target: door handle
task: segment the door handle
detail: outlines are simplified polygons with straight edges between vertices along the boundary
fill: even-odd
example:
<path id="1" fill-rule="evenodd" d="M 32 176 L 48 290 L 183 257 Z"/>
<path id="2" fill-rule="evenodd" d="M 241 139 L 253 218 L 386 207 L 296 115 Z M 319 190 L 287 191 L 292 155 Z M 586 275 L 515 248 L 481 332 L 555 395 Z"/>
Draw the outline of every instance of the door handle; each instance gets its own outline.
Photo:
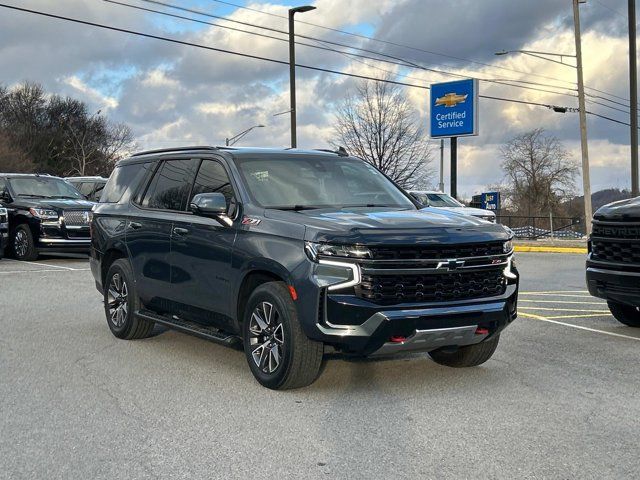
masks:
<path id="1" fill-rule="evenodd" d="M 183 236 L 188 234 L 189 232 L 189 230 L 184 228 L 179 227 L 175 227 L 173 230 L 173 233 L 178 236 Z"/>
<path id="2" fill-rule="evenodd" d="M 135 230 L 142 228 L 142 224 L 137 222 L 129 222 L 129 227 Z"/>

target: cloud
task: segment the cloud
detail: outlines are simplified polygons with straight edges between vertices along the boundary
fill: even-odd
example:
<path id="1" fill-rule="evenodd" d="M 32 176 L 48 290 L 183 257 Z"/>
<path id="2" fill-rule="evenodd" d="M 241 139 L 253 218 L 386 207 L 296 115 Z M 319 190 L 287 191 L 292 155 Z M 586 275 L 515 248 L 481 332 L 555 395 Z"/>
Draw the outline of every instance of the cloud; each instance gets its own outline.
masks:
<path id="1" fill-rule="evenodd" d="M 0 63 L 7 67 L 2 69 L 0 83 L 11 85 L 23 80 L 41 82 L 49 92 L 72 95 L 87 102 L 91 108 L 107 108 L 110 117 L 130 124 L 142 148 L 193 143 L 223 144 L 224 139 L 258 123 L 267 127 L 253 130 L 239 145 L 289 146 L 289 115 L 272 116 L 289 109 L 288 66 L 112 32 L 2 9 L 0 15 Z M 519 88 L 481 81 L 481 94 L 547 104 L 576 107 L 574 69 L 522 55 L 494 56 L 496 49 L 525 49 L 572 53 L 574 49 L 570 3 L 553 0 L 520 1 L 506 0 L 399 0 L 316 0 L 317 10 L 297 15 L 296 31 L 303 35 L 358 46 L 419 62 L 429 68 L 487 79 L 543 83 L 547 86 L 520 84 L 556 93 Z M 273 29 L 265 30 L 200 16 L 196 18 L 217 24 L 259 32 L 276 38 L 269 39 L 209 25 L 196 24 L 142 12 L 104 2 L 27 0 L 7 0 L 14 5 L 160 35 L 252 55 L 288 61 L 286 5 L 254 1 L 246 5 L 258 11 L 231 8 L 230 19 Z M 578 159 L 580 154 L 577 113 L 559 114 L 544 108 L 481 98 L 480 137 L 460 139 L 459 191 L 469 197 L 501 179 L 499 146 L 508 139 L 531 128 L 543 127 L 561 139 Z M 588 100 L 626 110 L 625 106 L 605 101 L 600 95 L 623 104 L 628 96 L 627 50 L 624 19 L 592 2 L 582 5 L 585 78 L 590 87 Z M 334 109 L 356 83 L 355 79 L 298 68 L 297 83 L 299 145 L 311 148 L 323 147 L 331 140 Z M 296 50 L 298 62 L 375 78 L 390 74 L 399 81 L 420 85 L 457 78 L 432 71 L 409 69 L 348 55 L 354 50 L 299 37 L 300 42 L 342 50 L 343 54 L 299 45 Z M 592 117 L 588 118 L 593 188 L 628 185 L 628 127 Z M 426 128 L 429 110 L 429 90 L 410 88 L 405 90 Z M 417 48 L 406 48 L 315 27 L 301 22 L 318 23 L 330 28 L 372 33 L 373 37 Z M 629 114 L 589 102 L 587 109 L 627 121 Z M 214 4 L 187 0 L 179 5 L 216 12 Z M 479 60 L 487 66 L 419 51 L 441 52 L 455 57 Z"/>

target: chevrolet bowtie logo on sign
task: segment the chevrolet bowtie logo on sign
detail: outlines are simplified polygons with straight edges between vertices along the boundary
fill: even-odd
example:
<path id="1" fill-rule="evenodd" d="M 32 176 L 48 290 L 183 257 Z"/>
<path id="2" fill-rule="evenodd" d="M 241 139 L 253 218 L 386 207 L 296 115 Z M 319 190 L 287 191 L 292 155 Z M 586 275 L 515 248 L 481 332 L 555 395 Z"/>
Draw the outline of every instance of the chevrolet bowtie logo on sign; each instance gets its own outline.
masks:
<path id="1" fill-rule="evenodd" d="M 436 99 L 435 104 L 436 106 L 443 105 L 446 107 L 453 107 L 460 103 L 464 103 L 468 96 L 468 94 L 460 95 L 453 93 L 447 93 L 447 94 Z"/>
<path id="2" fill-rule="evenodd" d="M 431 103 L 430 114 L 431 136 L 435 138 L 478 135 L 478 82 L 474 79 L 431 84 Z"/>

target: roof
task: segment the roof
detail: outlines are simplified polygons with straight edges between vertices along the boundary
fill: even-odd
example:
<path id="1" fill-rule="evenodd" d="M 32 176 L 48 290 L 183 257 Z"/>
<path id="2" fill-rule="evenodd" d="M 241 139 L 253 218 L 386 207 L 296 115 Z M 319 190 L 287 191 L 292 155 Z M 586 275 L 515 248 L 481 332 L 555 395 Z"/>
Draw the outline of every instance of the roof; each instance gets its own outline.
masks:
<path id="1" fill-rule="evenodd" d="M 342 148 L 337 150 L 321 149 L 302 149 L 280 148 L 248 147 L 207 146 L 186 146 L 184 147 L 178 147 L 143 151 L 136 153 L 129 158 L 119 162 L 119 164 L 130 163 L 134 163 L 143 157 L 155 155 L 177 153 L 181 154 L 190 153 L 211 153 L 215 152 L 222 153 L 226 153 L 233 157 L 246 157 L 260 155 L 271 155 L 275 154 L 288 156 L 299 155 L 308 155 L 334 157 L 337 156 L 348 156 L 347 152 Z"/>
<path id="2" fill-rule="evenodd" d="M 82 181 L 87 180 L 102 180 L 106 181 L 109 179 L 99 176 L 77 176 L 75 177 L 66 177 L 63 179 L 68 180 L 78 180 Z"/>
<path id="3" fill-rule="evenodd" d="M 7 178 L 33 177 L 59 178 L 61 179 L 61 177 L 53 176 L 48 174 L 36 173 L 0 173 L 0 177 Z"/>

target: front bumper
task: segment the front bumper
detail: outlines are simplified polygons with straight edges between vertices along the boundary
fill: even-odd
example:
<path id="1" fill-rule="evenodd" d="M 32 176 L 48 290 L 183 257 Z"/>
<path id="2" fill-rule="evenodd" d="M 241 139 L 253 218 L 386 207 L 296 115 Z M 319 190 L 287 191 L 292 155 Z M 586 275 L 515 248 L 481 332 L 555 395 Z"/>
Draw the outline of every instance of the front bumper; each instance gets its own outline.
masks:
<path id="1" fill-rule="evenodd" d="M 590 294 L 596 297 L 636 307 L 640 307 L 640 270 L 634 271 L 628 268 L 623 268 L 609 267 L 595 263 L 587 262 L 586 278 L 588 289 Z"/>
<path id="2" fill-rule="evenodd" d="M 320 299 L 324 302 L 316 328 L 320 335 L 318 340 L 331 344 L 344 351 L 366 355 L 390 354 L 402 351 L 428 351 L 447 346 L 462 346 L 478 343 L 497 334 L 517 317 L 517 294 L 518 286 L 517 281 L 507 286 L 504 294 L 498 297 L 453 302 L 397 305 L 388 307 L 376 305 L 361 299 L 345 295 L 327 295 Z M 348 318 L 355 320 L 364 318 L 363 323 L 351 324 L 331 323 L 331 318 L 336 317 L 338 311 L 340 320 Z"/>
<path id="3" fill-rule="evenodd" d="M 75 239 L 41 237 L 38 241 L 37 249 L 40 251 L 70 252 L 75 253 L 89 253 L 91 244 L 91 240 L 87 238 Z"/>

